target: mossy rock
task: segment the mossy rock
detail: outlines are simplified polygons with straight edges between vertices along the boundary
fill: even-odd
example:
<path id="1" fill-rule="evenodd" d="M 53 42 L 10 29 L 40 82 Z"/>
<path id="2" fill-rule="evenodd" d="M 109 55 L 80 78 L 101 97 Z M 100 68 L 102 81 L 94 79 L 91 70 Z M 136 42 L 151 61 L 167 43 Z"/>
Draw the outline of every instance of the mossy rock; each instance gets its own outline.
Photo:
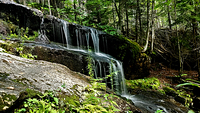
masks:
<path id="1" fill-rule="evenodd" d="M 10 107 L 13 103 L 13 102 L 17 100 L 17 97 L 16 96 L 11 94 L 1 93 L 0 96 L 0 111 L 5 110 L 5 108 L 6 108 Z"/>
<path id="2" fill-rule="evenodd" d="M 172 88 L 168 87 L 163 87 L 163 89 L 167 95 L 171 96 L 175 96 L 174 97 L 178 95 L 176 92 L 176 90 Z"/>
<path id="3" fill-rule="evenodd" d="M 138 79 L 134 80 L 126 80 L 127 86 L 127 87 L 129 90 L 134 89 L 144 89 L 145 90 L 150 89 L 157 90 L 160 86 L 160 82 L 157 78 L 153 77 L 151 78 Z"/>

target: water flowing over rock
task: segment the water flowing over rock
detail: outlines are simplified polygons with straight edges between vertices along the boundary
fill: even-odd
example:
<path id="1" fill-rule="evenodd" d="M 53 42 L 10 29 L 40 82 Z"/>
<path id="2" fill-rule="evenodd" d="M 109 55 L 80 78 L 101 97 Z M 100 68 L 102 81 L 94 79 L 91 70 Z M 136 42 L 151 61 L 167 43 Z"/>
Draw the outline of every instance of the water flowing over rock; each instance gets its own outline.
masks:
<path id="1" fill-rule="evenodd" d="M 83 26 L 71 23 L 68 22 L 61 19 L 59 19 L 53 16 L 48 16 L 48 14 L 44 20 L 44 25 L 48 32 L 46 32 L 48 38 L 52 41 L 61 43 L 69 49 L 85 50 L 87 51 L 91 50 L 97 53 L 103 53 L 111 55 L 111 56 L 120 61 L 124 63 L 123 64 L 125 75 L 126 78 L 129 79 L 139 78 L 147 76 L 149 73 L 149 61 L 148 57 L 140 53 L 141 49 L 139 45 L 135 43 L 125 39 L 126 38 L 116 36 L 112 36 L 108 34 L 90 27 Z"/>

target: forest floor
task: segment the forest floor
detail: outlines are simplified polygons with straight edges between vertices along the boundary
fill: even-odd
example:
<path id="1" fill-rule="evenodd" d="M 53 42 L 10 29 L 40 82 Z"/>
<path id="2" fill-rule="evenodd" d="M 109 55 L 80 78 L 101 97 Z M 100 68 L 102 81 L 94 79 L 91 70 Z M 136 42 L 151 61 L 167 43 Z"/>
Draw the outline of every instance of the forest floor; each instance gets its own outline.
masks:
<path id="1" fill-rule="evenodd" d="M 179 70 L 173 69 L 161 64 L 162 63 L 157 64 L 159 63 L 156 63 L 151 65 L 150 74 L 148 77 L 155 77 L 159 79 L 162 84 L 163 85 L 167 85 L 167 84 L 172 86 L 174 87 L 179 84 L 180 81 L 177 81 L 172 78 L 176 78 L 179 72 Z M 188 78 L 196 80 L 198 79 L 198 72 L 193 70 L 185 70 L 184 69 L 183 74 L 187 74 L 188 75 L 181 77 L 184 78 Z"/>

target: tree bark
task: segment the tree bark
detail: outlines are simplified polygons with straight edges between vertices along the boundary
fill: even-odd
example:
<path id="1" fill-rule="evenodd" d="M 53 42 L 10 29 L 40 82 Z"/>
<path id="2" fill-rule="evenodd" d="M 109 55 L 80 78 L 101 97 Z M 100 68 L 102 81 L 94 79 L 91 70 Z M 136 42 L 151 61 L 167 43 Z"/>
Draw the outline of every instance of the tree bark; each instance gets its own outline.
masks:
<path id="1" fill-rule="evenodd" d="M 129 37 L 129 24 L 128 26 L 129 22 L 128 13 L 127 1 L 125 4 L 126 16 L 126 29 L 127 27 L 126 32 L 126 36 Z"/>
<path id="2" fill-rule="evenodd" d="M 51 15 L 52 15 L 51 12 L 50 0 L 48 0 L 49 13 Z"/>
<path id="3" fill-rule="evenodd" d="M 149 25 L 150 27 L 149 22 L 149 4 L 150 0 L 147 0 L 147 25 L 146 38 L 146 43 L 142 52 L 146 52 L 148 46 L 149 38 Z"/>
<path id="4" fill-rule="evenodd" d="M 142 25 L 141 14 L 140 5 L 140 1 L 138 5 L 138 9 L 139 13 L 138 11 L 139 16 L 138 14 L 139 18 L 138 16 L 139 20 L 139 25 L 140 31 L 139 32 L 140 42 L 142 46 L 143 44 L 143 38 L 142 29 Z"/>
<path id="5" fill-rule="evenodd" d="M 114 7 L 114 0 L 113 1 L 112 8 L 113 14 L 114 26 L 115 29 L 116 27 L 115 25 L 116 21 L 115 19 L 116 19 Z"/>
<path id="6" fill-rule="evenodd" d="M 178 45 L 178 49 L 179 63 L 179 74 L 180 76 L 183 72 L 183 61 L 181 53 L 180 40 L 178 33 L 177 23 L 176 25 L 176 34 Z M 174 0 L 174 8 L 175 16 L 175 20 L 177 18 L 176 11 L 176 0 Z"/>
<path id="7" fill-rule="evenodd" d="M 152 0 L 152 31 L 151 44 L 151 55 L 153 52 L 153 46 L 155 37 L 154 26 L 154 6 L 155 2 L 156 1 Z"/>
<path id="8" fill-rule="evenodd" d="M 168 16 L 169 28 L 170 29 L 172 29 L 171 19 L 170 10 L 169 12 L 170 7 L 170 3 L 167 7 Z M 168 2 L 168 0 L 165 1 Z"/>

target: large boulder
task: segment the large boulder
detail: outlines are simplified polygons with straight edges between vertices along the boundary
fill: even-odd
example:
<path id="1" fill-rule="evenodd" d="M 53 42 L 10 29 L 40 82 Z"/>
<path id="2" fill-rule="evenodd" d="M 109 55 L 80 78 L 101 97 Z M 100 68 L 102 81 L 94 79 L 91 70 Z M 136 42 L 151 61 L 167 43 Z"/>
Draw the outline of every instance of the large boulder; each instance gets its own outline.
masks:
<path id="1" fill-rule="evenodd" d="M 0 0 L 0 18 L 7 19 L 9 18 L 9 21 L 13 22 L 15 24 L 20 26 L 18 27 L 22 27 L 26 28 L 27 27 L 33 30 L 38 30 L 40 27 L 41 21 L 43 17 L 43 13 L 39 10 L 28 7 L 24 5 L 18 4 L 14 2 L 7 0 Z"/>

